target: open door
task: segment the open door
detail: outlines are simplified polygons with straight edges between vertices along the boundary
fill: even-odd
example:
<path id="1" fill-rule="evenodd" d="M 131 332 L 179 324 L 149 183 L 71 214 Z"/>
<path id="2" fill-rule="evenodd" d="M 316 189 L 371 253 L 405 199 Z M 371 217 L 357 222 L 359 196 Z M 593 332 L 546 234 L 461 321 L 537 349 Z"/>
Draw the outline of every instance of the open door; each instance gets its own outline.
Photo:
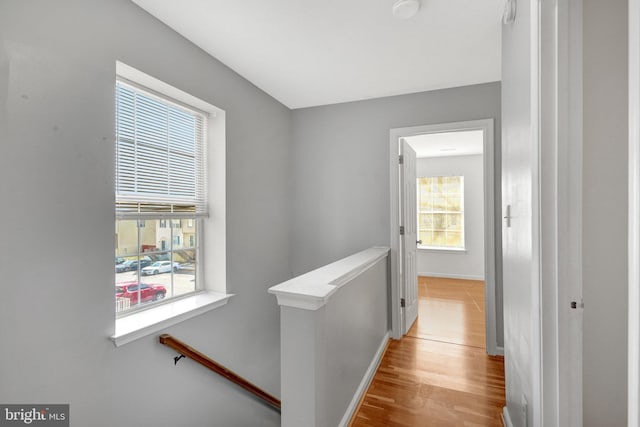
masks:
<path id="1" fill-rule="evenodd" d="M 402 137 L 400 141 L 400 175 L 401 209 L 400 215 L 401 223 L 400 240 L 401 256 L 400 271 L 402 295 L 401 299 L 402 315 L 402 333 L 406 334 L 418 317 L 418 286 L 416 266 L 417 254 L 417 208 L 416 153 Z"/>

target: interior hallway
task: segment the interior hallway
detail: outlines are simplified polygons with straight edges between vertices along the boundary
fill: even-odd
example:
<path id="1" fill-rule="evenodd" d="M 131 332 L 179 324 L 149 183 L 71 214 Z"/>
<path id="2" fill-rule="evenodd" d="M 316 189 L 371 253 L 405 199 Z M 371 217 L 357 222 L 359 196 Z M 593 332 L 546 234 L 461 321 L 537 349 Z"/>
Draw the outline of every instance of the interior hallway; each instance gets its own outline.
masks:
<path id="1" fill-rule="evenodd" d="M 487 356 L 485 350 L 484 283 L 480 281 L 419 277 L 419 317 L 403 340 L 391 340 L 380 365 L 350 425 L 354 427 L 375 426 L 502 426 L 501 414 L 505 401 L 504 376 L 504 358 Z"/>

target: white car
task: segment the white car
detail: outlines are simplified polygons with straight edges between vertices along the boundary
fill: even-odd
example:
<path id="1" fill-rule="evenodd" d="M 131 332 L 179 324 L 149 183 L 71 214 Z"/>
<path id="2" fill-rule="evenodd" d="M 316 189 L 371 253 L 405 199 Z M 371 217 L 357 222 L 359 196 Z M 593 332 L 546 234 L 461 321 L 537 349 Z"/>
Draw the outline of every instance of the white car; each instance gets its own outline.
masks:
<path id="1" fill-rule="evenodd" d="M 175 273 L 179 270 L 180 266 L 177 262 L 172 263 L 169 261 L 157 261 L 152 264 L 142 269 L 141 272 L 142 275 L 150 275 L 170 272 L 172 269 Z"/>

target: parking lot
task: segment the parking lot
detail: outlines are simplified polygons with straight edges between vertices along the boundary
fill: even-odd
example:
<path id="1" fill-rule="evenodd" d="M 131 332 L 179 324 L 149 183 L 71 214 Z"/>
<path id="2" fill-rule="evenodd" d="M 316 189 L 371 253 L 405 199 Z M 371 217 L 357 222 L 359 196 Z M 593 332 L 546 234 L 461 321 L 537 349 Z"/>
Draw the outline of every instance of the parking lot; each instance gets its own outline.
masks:
<path id="1" fill-rule="evenodd" d="M 142 275 L 140 280 L 142 283 L 163 285 L 167 289 L 166 298 L 181 295 L 195 290 L 195 276 L 193 266 L 188 264 L 183 266 L 177 272 L 173 274 L 173 284 L 172 282 L 172 273 L 164 273 L 146 276 Z M 116 283 L 134 282 L 138 280 L 138 271 L 128 271 L 126 272 L 116 273 Z"/>

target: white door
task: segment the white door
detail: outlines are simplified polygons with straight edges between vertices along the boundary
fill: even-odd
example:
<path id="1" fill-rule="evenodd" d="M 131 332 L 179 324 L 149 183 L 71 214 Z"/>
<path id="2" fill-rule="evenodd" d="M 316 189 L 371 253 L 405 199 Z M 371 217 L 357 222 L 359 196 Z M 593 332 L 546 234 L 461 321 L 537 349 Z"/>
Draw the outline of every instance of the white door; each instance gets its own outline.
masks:
<path id="1" fill-rule="evenodd" d="M 401 202 L 401 240 L 402 260 L 401 264 L 402 296 L 402 331 L 405 335 L 418 317 L 418 287 L 416 266 L 417 250 L 417 198 L 416 165 L 416 153 L 405 140 L 401 138 L 401 163 L 400 168 Z"/>
<path id="2" fill-rule="evenodd" d="M 541 426 L 541 395 L 540 372 L 541 361 L 540 320 L 540 288 L 538 274 L 537 186 L 538 154 L 538 101 L 537 50 L 531 40 L 537 40 L 537 2 L 533 0 L 518 1 L 517 17 L 514 23 L 503 26 L 502 103 L 502 206 L 504 220 L 502 230 L 505 369 L 506 383 L 507 416 L 513 426 Z"/>

